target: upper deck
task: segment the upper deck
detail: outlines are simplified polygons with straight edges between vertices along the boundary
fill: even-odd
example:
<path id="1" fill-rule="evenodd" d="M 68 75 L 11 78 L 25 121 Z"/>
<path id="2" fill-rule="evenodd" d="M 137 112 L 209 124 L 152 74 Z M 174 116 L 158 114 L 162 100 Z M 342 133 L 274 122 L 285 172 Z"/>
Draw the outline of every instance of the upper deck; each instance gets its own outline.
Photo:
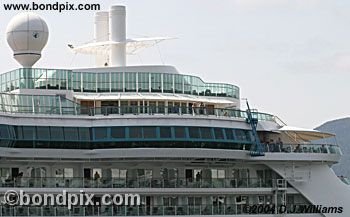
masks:
<path id="1" fill-rule="evenodd" d="M 207 83 L 197 76 L 178 74 L 175 68 L 168 66 L 148 66 L 132 67 L 111 67 L 91 69 L 80 69 L 76 70 L 56 69 L 20 68 L 0 75 L 0 89 L 3 93 L 21 89 L 71 90 L 75 92 L 98 93 L 122 93 L 126 92 L 137 93 L 164 93 L 183 94 L 199 96 L 218 97 L 223 97 L 239 99 L 239 88 L 235 85 L 220 83 Z"/>

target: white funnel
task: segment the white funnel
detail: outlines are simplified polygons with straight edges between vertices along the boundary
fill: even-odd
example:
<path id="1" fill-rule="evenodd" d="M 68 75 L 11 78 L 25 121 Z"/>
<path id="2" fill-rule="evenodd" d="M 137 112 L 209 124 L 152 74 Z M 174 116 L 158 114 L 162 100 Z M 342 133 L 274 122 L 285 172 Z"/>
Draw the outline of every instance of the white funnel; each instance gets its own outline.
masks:
<path id="1" fill-rule="evenodd" d="M 95 15 L 94 35 L 95 41 L 96 42 L 101 42 L 108 41 L 109 39 L 109 13 L 107 12 L 97 12 Z M 107 66 L 109 62 L 109 60 L 108 55 L 96 55 L 96 66 L 99 67 Z"/>
<path id="2" fill-rule="evenodd" d="M 126 11 L 125 6 L 112 6 L 109 13 L 110 23 L 109 21 L 110 31 L 110 41 L 115 42 L 119 42 L 121 43 L 111 45 L 110 56 L 111 67 L 112 66 L 125 66 L 126 64 L 126 42 L 125 44 L 126 38 Z"/>

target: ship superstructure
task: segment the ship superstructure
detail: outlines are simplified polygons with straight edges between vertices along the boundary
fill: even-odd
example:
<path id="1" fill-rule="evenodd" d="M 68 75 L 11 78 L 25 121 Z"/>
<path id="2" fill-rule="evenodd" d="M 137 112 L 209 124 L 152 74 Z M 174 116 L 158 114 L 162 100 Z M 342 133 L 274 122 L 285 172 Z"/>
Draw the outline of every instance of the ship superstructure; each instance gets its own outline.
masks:
<path id="1" fill-rule="evenodd" d="M 251 109 L 241 110 L 239 87 L 231 84 L 205 82 L 199 77 L 180 73 L 173 66 L 159 65 L 126 66 L 126 55 L 169 38 L 165 37 L 134 39 L 127 39 L 125 32 L 125 6 L 113 6 L 110 12 L 98 12 L 95 18 L 95 42 L 80 46 L 71 46 L 72 51 L 96 55 L 96 67 L 79 69 L 52 69 L 32 68 L 47 40 L 48 33 L 46 24 L 41 26 L 42 31 L 28 25 L 22 30 L 32 37 L 33 43 L 40 38 L 39 49 L 16 44 L 14 55 L 24 67 L 0 74 L 0 167 L 1 183 L 0 194 L 4 194 L 8 189 L 24 189 L 28 194 L 44 193 L 77 192 L 81 189 L 95 194 L 94 200 L 99 201 L 103 193 L 136 193 L 141 195 L 141 206 L 73 206 L 71 210 L 61 206 L 0 206 L 0 216 L 176 216 L 222 216 L 226 215 L 243 216 L 250 215 L 265 216 L 349 216 L 350 189 L 334 173 L 330 167 L 340 160 L 341 152 L 338 145 L 324 142 L 335 136 L 328 133 L 288 126 L 276 116 Z M 33 14 L 26 14 L 9 27 L 8 36 L 14 43 L 22 40 L 18 33 L 18 23 L 31 23 Z M 313 210 L 302 210 L 309 205 L 338 208 L 337 213 L 317 213 Z M 266 211 L 246 209 L 252 207 L 272 207 Z M 37 52 L 23 52 L 29 49 Z M 277 208 L 285 207 L 286 211 Z M 18 38 L 11 38 L 13 34 Z"/>

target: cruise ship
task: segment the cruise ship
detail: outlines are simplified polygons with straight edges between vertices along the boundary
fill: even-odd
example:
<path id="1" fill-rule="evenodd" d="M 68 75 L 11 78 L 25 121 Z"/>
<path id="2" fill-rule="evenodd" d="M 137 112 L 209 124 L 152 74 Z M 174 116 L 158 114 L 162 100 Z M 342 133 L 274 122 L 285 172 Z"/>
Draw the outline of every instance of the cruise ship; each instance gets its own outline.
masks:
<path id="1" fill-rule="evenodd" d="M 24 205 L 11 205 L 4 203 L 0 206 L 0 216 L 243 216 L 291 216 L 295 217 L 338 216 L 350 217 L 350 188 L 335 175 L 331 166 L 339 162 L 342 154 L 336 143 L 330 141 L 336 136 L 326 132 L 289 126 L 273 114 L 264 113 L 249 107 L 247 100 L 242 99 L 239 87 L 233 84 L 205 82 L 199 77 L 180 72 L 175 67 L 167 65 L 144 65 L 130 66 L 126 64 L 126 57 L 170 38 L 162 37 L 130 39 L 126 37 L 126 6 L 115 5 L 106 11 L 95 14 L 95 38 L 93 42 L 77 46 L 68 45 L 72 52 L 93 55 L 96 60 L 96 67 L 72 69 L 38 68 L 32 67 L 41 57 L 41 52 L 48 40 L 49 30 L 45 20 L 36 14 L 27 12 L 15 16 L 10 22 L 6 31 L 7 40 L 14 53 L 14 58 L 22 65 L 17 69 L 0 74 L 0 193 L 1 199 L 9 190 L 16 191 L 22 190 L 27 194 L 59 194 L 63 191 L 93 193 L 95 201 L 100 201 L 103 194 L 131 193 L 140 195 L 140 205 L 96 205 L 90 206 L 78 205 L 70 207 L 55 205 L 42 206 Z"/>

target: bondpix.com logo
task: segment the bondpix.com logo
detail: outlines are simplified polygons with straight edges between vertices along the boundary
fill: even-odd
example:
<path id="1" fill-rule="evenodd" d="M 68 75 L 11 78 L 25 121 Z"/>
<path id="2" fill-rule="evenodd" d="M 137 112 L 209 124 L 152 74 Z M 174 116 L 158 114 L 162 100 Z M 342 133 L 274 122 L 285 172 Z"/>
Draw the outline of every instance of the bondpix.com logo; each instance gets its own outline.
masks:
<path id="1" fill-rule="evenodd" d="M 70 209 L 74 206 L 97 206 L 102 205 L 106 206 L 110 205 L 123 206 L 139 206 L 141 203 L 140 194 L 105 194 L 99 195 L 100 200 L 94 200 L 95 194 L 87 193 L 82 190 L 79 191 L 79 193 L 69 193 L 65 190 L 58 194 L 29 194 L 21 190 L 8 190 L 4 195 L 1 202 L 3 204 L 11 206 L 64 206 Z"/>

